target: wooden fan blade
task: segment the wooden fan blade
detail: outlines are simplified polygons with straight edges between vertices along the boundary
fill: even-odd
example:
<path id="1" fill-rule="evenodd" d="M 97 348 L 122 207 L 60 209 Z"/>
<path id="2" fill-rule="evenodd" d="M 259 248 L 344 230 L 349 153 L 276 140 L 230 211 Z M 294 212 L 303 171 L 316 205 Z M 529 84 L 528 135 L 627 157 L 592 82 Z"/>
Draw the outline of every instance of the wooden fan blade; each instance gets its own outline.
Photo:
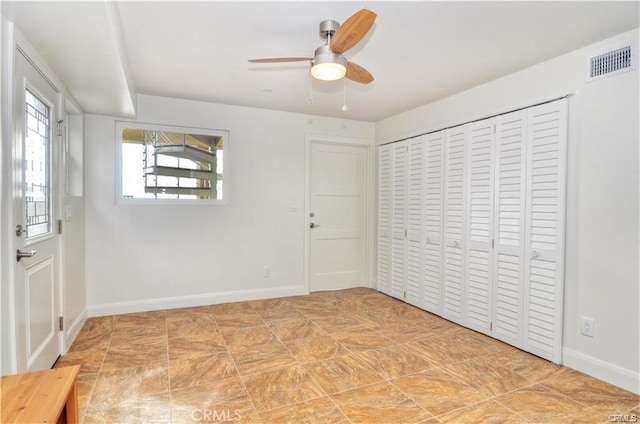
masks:
<path id="1" fill-rule="evenodd" d="M 252 59 L 248 60 L 248 62 L 253 63 L 272 63 L 291 62 L 308 61 L 312 60 L 312 58 L 300 57 L 280 57 L 276 58 L 272 58 Z"/>
<path id="2" fill-rule="evenodd" d="M 360 83 L 364 84 L 368 84 L 372 82 L 374 78 L 366 69 L 352 62 L 347 62 L 347 71 L 345 77 L 350 80 Z"/>
<path id="3" fill-rule="evenodd" d="M 372 26 L 375 21 L 377 14 L 367 9 L 361 9 L 345 21 L 338 29 L 332 37 L 330 47 L 333 52 L 338 53 L 342 53 L 348 50 L 357 44 L 365 36 Z"/>

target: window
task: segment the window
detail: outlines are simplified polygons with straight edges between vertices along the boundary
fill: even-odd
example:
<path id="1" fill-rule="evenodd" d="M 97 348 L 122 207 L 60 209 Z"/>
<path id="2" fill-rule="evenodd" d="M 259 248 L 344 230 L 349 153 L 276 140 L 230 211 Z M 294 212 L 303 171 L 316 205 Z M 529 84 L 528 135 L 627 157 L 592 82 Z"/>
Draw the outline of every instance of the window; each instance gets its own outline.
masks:
<path id="1" fill-rule="evenodd" d="M 25 97 L 26 103 L 24 149 L 24 176 L 25 198 L 26 238 L 30 239 L 51 233 L 51 188 L 50 184 L 51 170 L 51 151 L 50 135 L 51 129 L 50 114 L 50 108 L 34 94 L 26 89 Z"/>
<path id="2" fill-rule="evenodd" d="M 226 204 L 228 199 L 228 155 L 228 132 L 223 131 L 120 122 L 117 126 L 120 177 L 118 183 L 118 197 L 120 203 L 156 203 L 160 200 L 166 203 L 179 203 L 190 202 L 216 204 Z"/>

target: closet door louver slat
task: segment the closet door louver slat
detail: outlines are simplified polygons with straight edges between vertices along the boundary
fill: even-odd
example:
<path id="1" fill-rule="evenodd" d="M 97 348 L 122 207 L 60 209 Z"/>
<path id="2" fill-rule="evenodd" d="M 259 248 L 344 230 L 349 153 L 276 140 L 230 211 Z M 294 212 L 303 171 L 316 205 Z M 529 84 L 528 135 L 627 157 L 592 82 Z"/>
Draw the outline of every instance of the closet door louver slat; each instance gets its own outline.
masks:
<path id="1" fill-rule="evenodd" d="M 390 288 L 391 262 L 391 206 L 392 199 L 391 174 L 392 170 L 391 165 L 391 150 L 390 146 L 381 146 L 379 150 L 379 175 L 378 198 L 378 274 L 377 282 L 379 290 L 385 293 L 389 293 Z"/>

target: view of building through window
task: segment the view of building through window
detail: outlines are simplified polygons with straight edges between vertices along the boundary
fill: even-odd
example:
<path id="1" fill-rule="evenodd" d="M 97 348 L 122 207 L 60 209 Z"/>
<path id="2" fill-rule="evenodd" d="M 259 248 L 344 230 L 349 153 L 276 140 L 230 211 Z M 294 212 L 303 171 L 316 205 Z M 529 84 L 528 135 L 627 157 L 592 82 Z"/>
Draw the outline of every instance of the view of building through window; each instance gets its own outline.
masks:
<path id="1" fill-rule="evenodd" d="M 164 127 L 156 129 L 133 125 L 129 127 L 123 127 L 121 135 L 122 199 L 180 199 L 203 200 L 223 200 L 225 195 L 224 172 L 224 150 L 227 136 L 225 132 L 202 131 L 202 133 L 168 130 Z"/>
<path id="2" fill-rule="evenodd" d="M 24 158 L 25 214 L 26 221 L 27 239 L 47 234 L 51 231 L 50 143 L 51 124 L 50 119 L 50 108 L 30 91 L 26 90 L 25 96 L 26 112 Z"/>

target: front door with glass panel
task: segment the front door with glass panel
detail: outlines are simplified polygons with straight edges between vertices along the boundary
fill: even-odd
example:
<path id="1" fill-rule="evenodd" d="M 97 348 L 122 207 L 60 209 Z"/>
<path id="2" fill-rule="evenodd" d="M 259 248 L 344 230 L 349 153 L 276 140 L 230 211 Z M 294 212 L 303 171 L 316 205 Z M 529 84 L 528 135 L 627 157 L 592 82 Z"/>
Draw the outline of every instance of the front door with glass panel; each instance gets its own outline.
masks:
<path id="1" fill-rule="evenodd" d="M 13 216 L 15 232 L 14 236 L 15 270 L 15 312 L 18 371 L 30 371 L 50 368 L 60 354 L 57 319 L 59 315 L 58 288 L 58 244 L 56 228 L 56 156 L 55 148 L 58 144 L 55 134 L 55 103 L 58 92 L 18 49 L 16 55 L 14 143 L 14 197 Z"/>

